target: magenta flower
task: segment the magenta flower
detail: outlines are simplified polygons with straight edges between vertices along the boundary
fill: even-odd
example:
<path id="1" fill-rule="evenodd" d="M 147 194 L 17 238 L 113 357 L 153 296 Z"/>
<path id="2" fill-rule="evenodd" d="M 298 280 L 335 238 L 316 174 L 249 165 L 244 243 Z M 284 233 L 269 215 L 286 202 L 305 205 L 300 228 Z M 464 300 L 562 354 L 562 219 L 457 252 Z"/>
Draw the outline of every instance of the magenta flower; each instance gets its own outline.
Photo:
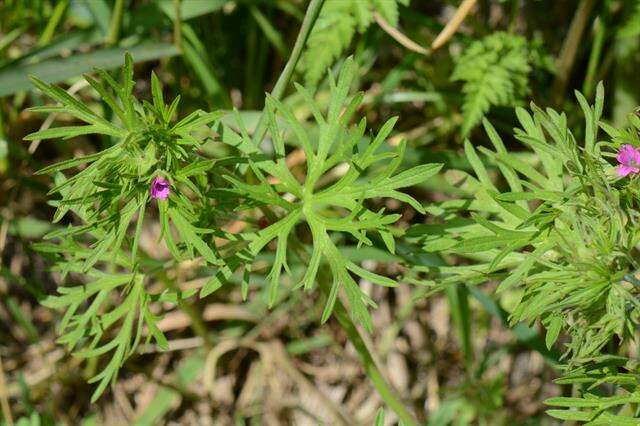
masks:
<path id="1" fill-rule="evenodd" d="M 620 147 L 618 154 L 616 158 L 620 164 L 617 168 L 617 173 L 619 177 L 624 177 L 632 173 L 640 173 L 640 151 L 629 144 L 625 144 Z"/>
<path id="2" fill-rule="evenodd" d="M 170 193 L 170 185 L 168 181 L 163 178 L 158 176 L 153 181 L 150 188 L 151 197 L 155 199 L 166 200 Z"/>

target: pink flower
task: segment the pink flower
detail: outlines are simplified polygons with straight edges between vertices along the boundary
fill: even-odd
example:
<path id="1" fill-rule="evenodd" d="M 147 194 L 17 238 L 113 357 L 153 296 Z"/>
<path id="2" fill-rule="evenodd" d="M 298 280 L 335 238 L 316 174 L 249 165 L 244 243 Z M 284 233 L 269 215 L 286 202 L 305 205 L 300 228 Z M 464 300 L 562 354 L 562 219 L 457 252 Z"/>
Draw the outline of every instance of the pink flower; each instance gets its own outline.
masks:
<path id="1" fill-rule="evenodd" d="M 166 200 L 170 193 L 170 185 L 168 181 L 163 178 L 158 176 L 153 181 L 150 188 L 151 197 L 155 199 Z"/>
<path id="2" fill-rule="evenodd" d="M 620 147 L 618 154 L 616 158 L 620 164 L 617 168 L 617 173 L 619 177 L 624 177 L 632 173 L 640 173 L 640 151 L 632 146 L 633 145 L 625 144 Z"/>

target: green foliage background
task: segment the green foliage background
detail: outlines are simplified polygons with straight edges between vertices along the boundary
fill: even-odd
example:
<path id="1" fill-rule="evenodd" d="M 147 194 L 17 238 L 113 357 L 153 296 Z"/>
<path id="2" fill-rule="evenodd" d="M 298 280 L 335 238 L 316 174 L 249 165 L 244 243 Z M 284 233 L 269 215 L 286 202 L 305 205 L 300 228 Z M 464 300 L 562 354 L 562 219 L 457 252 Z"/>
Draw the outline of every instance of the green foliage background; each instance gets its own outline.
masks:
<path id="1" fill-rule="evenodd" d="M 293 0 L 238 1 L 222 0 L 5 0 L 0 7 L 0 409 L 2 424 L 109 424 L 110 413 L 123 411 L 122 421 L 138 424 L 188 424 L 200 409 L 215 424 L 294 424 L 305 414 L 308 421 L 353 424 L 556 424 L 557 420 L 591 424 L 640 425 L 640 388 L 637 369 L 639 203 L 637 175 L 619 179 L 615 171 L 617 150 L 625 143 L 640 148 L 637 71 L 640 60 L 640 3 L 636 0 L 525 1 Z M 321 400 L 323 413 L 274 406 L 268 394 L 298 395 L 289 384 L 264 384 L 270 365 Z M 349 360 L 357 365 L 357 378 L 317 379 L 310 368 Z M 159 176 L 172 185 L 168 200 L 152 200 L 148 186 Z M 214 391 L 218 372 L 232 378 L 231 403 Z M 532 402 L 514 398 L 518 375 L 530 378 Z M 60 349 L 54 370 L 38 381 L 32 370 Z M 206 313 L 212 305 L 242 313 L 212 324 Z M 243 403 L 251 378 L 262 384 L 263 394 L 248 408 Z M 149 403 L 127 388 L 137 381 L 155 386 Z M 365 393 L 373 403 L 357 412 L 349 397 Z M 542 363 L 534 373 L 518 364 L 523 354 Z M 408 373 L 403 385 L 391 364 L 400 356 Z M 350 390 L 341 398 L 324 394 L 336 382 Z M 184 317 L 188 328 L 166 329 L 167 318 Z M 444 33 L 449 33 L 441 48 L 429 48 Z M 415 345 L 415 326 L 427 337 Z M 460 27 L 447 31 L 464 9 Z M 441 337 L 439 321 L 452 328 Z M 158 380 L 157 368 L 170 374 Z"/>

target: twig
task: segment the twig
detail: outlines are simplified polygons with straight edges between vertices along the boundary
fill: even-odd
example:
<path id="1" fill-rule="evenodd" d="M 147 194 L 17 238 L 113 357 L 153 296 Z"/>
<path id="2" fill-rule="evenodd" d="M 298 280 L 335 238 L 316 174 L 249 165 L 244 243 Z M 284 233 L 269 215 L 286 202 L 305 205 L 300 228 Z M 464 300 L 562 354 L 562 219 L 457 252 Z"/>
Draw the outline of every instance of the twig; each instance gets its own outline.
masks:
<path id="1" fill-rule="evenodd" d="M 6 243 L 9 225 L 10 221 L 8 217 L 3 217 L 2 223 L 0 223 L 0 256 L 3 253 Z"/>
<path id="2" fill-rule="evenodd" d="M 422 125 L 404 132 L 401 132 L 389 138 L 389 145 L 393 146 L 397 146 L 404 140 L 413 140 L 418 138 L 428 133 L 428 131 L 434 126 L 430 126 L 428 125 Z"/>
<path id="3" fill-rule="evenodd" d="M 456 32 L 477 1 L 478 0 L 464 0 L 450 20 L 432 43 L 430 48 L 432 52 L 438 49 L 448 42 Z"/>
<path id="4" fill-rule="evenodd" d="M 378 12 L 374 12 L 374 17 L 379 26 L 400 44 L 410 50 L 421 54 L 426 55 L 429 53 L 428 50 L 412 40 L 404 34 L 398 29 L 393 26 L 384 19 Z"/>
<path id="5" fill-rule="evenodd" d="M 338 424 L 352 425 L 356 422 L 345 412 L 324 394 L 318 390 L 316 386 L 296 368 L 287 353 L 281 341 L 273 341 L 269 343 L 259 344 L 263 347 L 268 347 L 271 352 L 276 363 L 280 365 L 282 371 L 298 384 L 301 390 L 308 394 L 313 394 L 327 409 L 332 415 L 334 419 L 338 421 Z"/>
<path id="6" fill-rule="evenodd" d="M 245 347 L 256 350 L 253 342 L 244 340 L 242 341 L 232 338 L 227 340 L 224 340 L 211 349 L 208 353 L 205 362 L 202 375 L 203 379 L 203 385 L 204 387 L 210 395 L 212 402 L 216 400 L 214 392 L 216 377 L 216 369 L 218 361 L 223 355 L 240 347 Z"/>
<path id="7" fill-rule="evenodd" d="M 209 304 L 204 310 L 202 314 L 202 319 L 206 321 L 235 320 L 252 322 L 256 322 L 260 319 L 256 315 L 250 312 L 246 309 L 240 306 L 221 304 Z M 167 314 L 157 323 L 157 327 L 163 332 L 183 328 L 189 326 L 190 322 L 190 317 L 185 313 L 180 311 L 176 311 Z"/>
<path id="8" fill-rule="evenodd" d="M 564 97 L 567 85 L 576 57 L 581 38 L 589 20 L 589 18 L 597 0 L 582 0 L 579 5 L 572 20 L 568 33 L 564 41 L 558 58 L 556 62 L 556 78 L 553 87 L 556 105 L 560 103 Z"/>
<path id="9" fill-rule="evenodd" d="M 198 336 L 188 338 L 178 339 L 168 341 L 168 345 L 167 349 L 160 348 L 158 344 L 150 344 L 140 347 L 139 352 L 144 354 L 161 352 L 164 353 L 172 351 L 177 351 L 196 348 L 204 345 L 204 340 Z"/>
<path id="10" fill-rule="evenodd" d="M 6 422 L 7 426 L 13 426 L 13 419 L 8 399 L 8 395 L 5 378 L 4 370 L 2 364 L 2 360 L 0 356 L 0 402 L 2 409 L 3 416 Z"/>

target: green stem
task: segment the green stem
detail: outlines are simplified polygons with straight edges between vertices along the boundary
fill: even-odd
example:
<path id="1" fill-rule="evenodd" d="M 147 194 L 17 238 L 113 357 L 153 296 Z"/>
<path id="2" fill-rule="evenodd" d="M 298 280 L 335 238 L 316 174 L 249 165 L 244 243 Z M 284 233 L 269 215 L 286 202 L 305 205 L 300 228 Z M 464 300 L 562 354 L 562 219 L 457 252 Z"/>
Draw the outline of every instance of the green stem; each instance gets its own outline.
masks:
<path id="1" fill-rule="evenodd" d="M 175 15 L 174 26 L 174 43 L 178 50 L 182 53 L 182 33 L 181 10 L 181 0 L 174 0 Z"/>
<path id="2" fill-rule="evenodd" d="M 124 0 L 116 0 L 115 6 L 112 14 L 109 33 L 106 40 L 107 44 L 114 44 L 118 42 L 120 34 L 120 32 L 124 10 Z"/>
<path id="3" fill-rule="evenodd" d="M 190 320 L 189 326 L 198 337 L 202 338 L 205 349 L 209 350 L 213 348 L 213 342 L 210 336 L 201 311 L 192 305 L 180 296 L 178 296 L 178 308 L 188 316 Z M 165 275 L 163 275 L 162 280 L 166 288 L 171 291 L 175 291 L 179 295 L 179 289 L 170 278 Z"/>
<path id="4" fill-rule="evenodd" d="M 368 348 L 363 337 L 351 318 L 342 302 L 338 299 L 335 303 L 333 313 L 340 325 L 346 333 L 349 340 L 353 345 L 357 352 L 365 371 L 375 388 L 388 407 L 393 410 L 405 426 L 414 426 L 418 424 L 413 415 L 405 406 L 393 388 L 385 378 Z M 321 267 L 318 272 L 318 281 L 320 290 L 328 297 L 331 291 L 331 279 L 326 269 Z M 291 242 L 296 254 L 303 263 L 308 264 L 310 260 L 310 256 L 302 243 L 294 235 Z"/>
<path id="5" fill-rule="evenodd" d="M 353 345 L 357 352 L 363 366 L 365 373 L 369 378 L 373 385 L 388 407 L 393 410 L 405 426 L 413 426 L 418 424 L 413 415 L 404 405 L 393 389 L 382 374 L 366 345 L 364 340 L 341 301 L 337 300 L 335 304 L 333 313 L 341 326 L 346 333 L 349 340 Z M 320 283 L 320 287 L 327 296 L 331 290 L 326 281 L 322 280 L 325 283 Z"/>
<path id="6" fill-rule="evenodd" d="M 455 284 L 457 285 L 447 287 L 446 291 L 453 321 L 456 326 L 464 355 L 465 365 L 465 371 L 468 376 L 471 376 L 473 361 L 473 350 L 471 340 L 471 322 L 468 298 L 468 290 L 465 284 Z"/>
<path id="7" fill-rule="evenodd" d="M 55 30 L 62 19 L 70 0 L 65 0 L 58 3 L 55 8 L 38 42 L 41 46 L 46 44 L 50 41 L 54 34 Z"/>
<path id="8" fill-rule="evenodd" d="M 590 99 L 593 93 L 595 86 L 595 78 L 600 60 L 606 33 L 606 27 L 602 18 L 598 17 L 595 22 L 595 31 L 594 38 L 590 55 L 586 74 L 582 89 L 584 96 L 588 99 Z"/>
<path id="9" fill-rule="evenodd" d="M 290 56 L 272 91 L 271 95 L 276 99 L 280 99 L 283 95 L 285 90 L 289 83 L 302 53 L 304 46 L 323 5 L 325 0 L 311 0 L 307 10 L 299 32 Z M 253 136 L 253 141 L 256 146 L 260 144 L 266 133 L 265 115 L 263 113 L 260 117 Z"/>

